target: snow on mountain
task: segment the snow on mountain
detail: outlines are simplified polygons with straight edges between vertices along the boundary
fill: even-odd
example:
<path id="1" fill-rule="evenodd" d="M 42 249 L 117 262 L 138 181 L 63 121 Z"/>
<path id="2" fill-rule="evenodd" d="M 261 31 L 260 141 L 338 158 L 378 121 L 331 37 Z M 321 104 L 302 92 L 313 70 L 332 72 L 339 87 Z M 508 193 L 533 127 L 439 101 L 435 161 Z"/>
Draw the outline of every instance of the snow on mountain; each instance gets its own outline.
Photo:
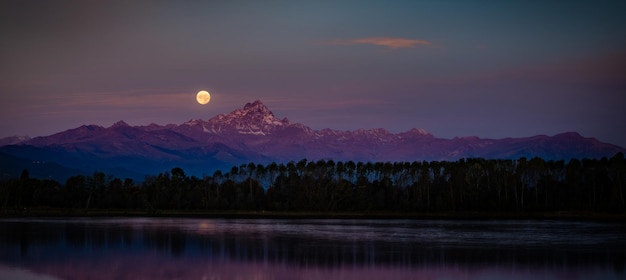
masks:
<path id="1" fill-rule="evenodd" d="M 279 129 L 282 129 L 290 126 L 290 121 L 286 118 L 281 120 L 275 117 L 273 113 L 259 100 L 254 101 L 256 102 L 246 104 L 243 109 L 238 109 L 228 114 L 221 114 L 211 119 L 207 123 L 208 127 L 206 127 L 208 131 L 219 134 L 236 132 L 240 134 L 263 135 L 269 135 Z"/>
<path id="2" fill-rule="evenodd" d="M 31 139 L 29 136 L 24 136 L 17 135 L 8 137 L 2 138 L 0 138 L 0 146 L 12 145 L 19 144 L 23 142 L 27 141 Z"/>
<path id="3" fill-rule="evenodd" d="M 499 158 L 540 157 L 547 159 L 592 158 L 609 157 L 626 149 L 573 133 L 565 133 L 552 136 L 542 135 L 524 138 L 484 139 L 477 137 L 465 137 L 450 139 L 437 138 L 423 129 L 413 129 L 400 133 L 393 133 L 383 128 L 346 131 L 328 129 L 314 130 L 302 123 L 292 123 L 286 118 L 278 119 L 262 102 L 258 100 L 228 114 L 220 114 L 208 120 L 193 119 L 178 125 L 172 124 L 166 125 L 150 124 L 146 126 L 131 126 L 121 120 L 106 128 L 94 125 L 86 125 L 44 137 L 0 142 L 0 152 L 23 158 L 54 161 L 71 168 L 88 168 L 102 170 L 120 168 L 137 173 L 152 174 L 177 166 L 182 167 L 191 174 L 200 174 L 249 162 L 261 163 L 295 161 L 305 158 L 309 160 L 325 159 L 363 161 L 396 161 L 455 160 L 465 157 Z"/>

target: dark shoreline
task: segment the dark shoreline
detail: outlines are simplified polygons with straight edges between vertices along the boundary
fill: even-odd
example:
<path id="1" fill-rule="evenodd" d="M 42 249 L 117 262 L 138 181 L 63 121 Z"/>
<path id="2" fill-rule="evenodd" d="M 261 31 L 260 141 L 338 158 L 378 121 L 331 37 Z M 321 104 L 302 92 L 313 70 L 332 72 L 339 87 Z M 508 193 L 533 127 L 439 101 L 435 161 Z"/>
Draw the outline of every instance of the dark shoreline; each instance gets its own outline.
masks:
<path id="1" fill-rule="evenodd" d="M 626 213 L 616 213 L 573 211 L 535 212 L 429 212 L 411 213 L 389 212 L 289 212 L 263 211 L 182 211 L 178 210 L 146 211 L 116 209 L 106 210 L 62 209 L 27 209 L 22 211 L 12 210 L 0 211 L 0 218 L 58 218 L 65 217 L 88 218 L 123 217 L 161 217 L 184 218 L 213 218 L 236 219 L 437 219 L 460 220 L 561 220 L 599 221 L 622 223 L 626 223 Z"/>

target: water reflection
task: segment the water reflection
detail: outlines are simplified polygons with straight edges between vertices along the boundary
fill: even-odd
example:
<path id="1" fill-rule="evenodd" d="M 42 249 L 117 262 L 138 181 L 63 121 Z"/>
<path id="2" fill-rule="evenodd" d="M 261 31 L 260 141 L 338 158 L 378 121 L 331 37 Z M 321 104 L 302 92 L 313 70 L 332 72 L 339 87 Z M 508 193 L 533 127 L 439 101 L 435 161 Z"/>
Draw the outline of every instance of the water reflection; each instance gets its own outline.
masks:
<path id="1" fill-rule="evenodd" d="M 0 272 L 12 268 L 19 268 L 64 279 L 160 279 L 183 278 L 229 279 L 242 278 L 271 279 L 318 279 L 322 278 L 395 279 L 422 277 L 481 278 L 525 278 L 573 279 L 571 276 L 601 279 L 621 279 L 625 277 L 626 249 L 625 225 L 615 224 L 547 221 L 425 221 L 403 220 L 242 220 L 199 219 L 141 219 L 0 220 Z"/>

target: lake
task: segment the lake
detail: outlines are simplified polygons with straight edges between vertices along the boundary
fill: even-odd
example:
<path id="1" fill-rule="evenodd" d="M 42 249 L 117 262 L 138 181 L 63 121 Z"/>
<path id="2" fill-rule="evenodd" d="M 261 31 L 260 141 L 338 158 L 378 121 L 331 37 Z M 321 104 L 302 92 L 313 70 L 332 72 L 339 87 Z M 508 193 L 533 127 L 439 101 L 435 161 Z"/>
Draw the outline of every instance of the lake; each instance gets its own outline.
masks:
<path id="1" fill-rule="evenodd" d="M 70 218 L 66 219 L 0 219 L 0 279 L 326 279 L 617 279 L 626 279 L 626 225 L 613 223 L 546 220 L 448 220 L 276 219 L 116 218 Z"/>

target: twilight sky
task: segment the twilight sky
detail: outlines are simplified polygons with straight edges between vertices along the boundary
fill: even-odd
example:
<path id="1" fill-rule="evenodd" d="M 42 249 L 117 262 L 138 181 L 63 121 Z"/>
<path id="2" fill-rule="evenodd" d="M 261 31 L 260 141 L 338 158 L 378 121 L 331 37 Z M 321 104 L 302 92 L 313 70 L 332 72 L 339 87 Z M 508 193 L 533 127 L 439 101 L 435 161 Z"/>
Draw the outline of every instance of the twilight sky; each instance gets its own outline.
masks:
<path id="1" fill-rule="evenodd" d="M 108 126 L 121 119 L 133 125 L 181 123 L 190 119 L 208 119 L 220 113 L 227 113 L 257 99 L 262 100 L 277 117 L 303 123 L 315 129 L 327 128 L 347 130 L 383 127 L 395 133 L 420 127 L 442 138 L 472 135 L 491 138 L 518 137 L 572 131 L 626 148 L 626 1 L 515 1 L 511 0 L 439 1 L 271 1 L 53 1 L 5 0 L 0 2 L 0 137 L 16 135 L 43 136 L 85 124 Z M 203 106 L 195 103 L 195 93 L 202 88 L 212 92 L 211 103 Z"/>

